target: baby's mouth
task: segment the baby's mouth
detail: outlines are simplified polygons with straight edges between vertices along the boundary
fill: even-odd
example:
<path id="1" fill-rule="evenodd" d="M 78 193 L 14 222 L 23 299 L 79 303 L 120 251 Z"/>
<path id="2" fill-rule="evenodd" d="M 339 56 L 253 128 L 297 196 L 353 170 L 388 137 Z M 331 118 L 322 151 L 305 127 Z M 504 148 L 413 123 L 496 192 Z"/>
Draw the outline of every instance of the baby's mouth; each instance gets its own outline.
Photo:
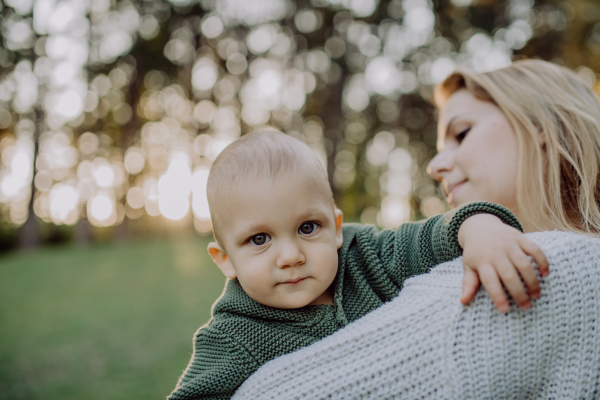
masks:
<path id="1" fill-rule="evenodd" d="M 306 278 L 305 276 L 304 278 L 300 278 L 290 279 L 283 282 L 282 283 L 284 284 L 295 285 L 305 280 Z"/>

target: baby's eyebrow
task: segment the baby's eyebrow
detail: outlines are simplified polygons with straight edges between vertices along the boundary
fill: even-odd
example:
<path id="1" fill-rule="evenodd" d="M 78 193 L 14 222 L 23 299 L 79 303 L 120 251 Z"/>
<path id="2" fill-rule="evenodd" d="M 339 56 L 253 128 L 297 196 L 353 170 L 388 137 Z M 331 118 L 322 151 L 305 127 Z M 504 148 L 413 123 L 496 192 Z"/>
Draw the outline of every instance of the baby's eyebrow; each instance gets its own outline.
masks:
<path id="1" fill-rule="evenodd" d="M 317 207 L 312 209 L 307 210 L 298 216 L 298 222 L 302 222 L 314 219 L 323 220 L 327 218 L 327 210 L 322 209 Z"/>
<path id="2" fill-rule="evenodd" d="M 260 223 L 254 223 L 241 228 L 239 234 L 235 236 L 240 240 L 244 240 L 250 236 L 251 234 L 255 234 L 268 230 L 268 226 L 266 224 Z"/>
<path id="3" fill-rule="evenodd" d="M 313 217 L 320 217 L 324 215 L 323 211 L 318 209 L 314 209 L 305 212 L 299 216 L 299 219 L 309 219 Z"/>
<path id="4" fill-rule="evenodd" d="M 263 232 L 268 232 L 270 228 L 268 224 L 258 222 L 254 222 L 241 227 L 235 237 L 236 242 L 240 242 L 244 241 L 253 235 Z M 320 208 L 316 207 L 299 214 L 298 218 L 298 222 L 306 221 L 312 219 L 317 219 L 321 220 L 326 218 L 327 212 Z"/>

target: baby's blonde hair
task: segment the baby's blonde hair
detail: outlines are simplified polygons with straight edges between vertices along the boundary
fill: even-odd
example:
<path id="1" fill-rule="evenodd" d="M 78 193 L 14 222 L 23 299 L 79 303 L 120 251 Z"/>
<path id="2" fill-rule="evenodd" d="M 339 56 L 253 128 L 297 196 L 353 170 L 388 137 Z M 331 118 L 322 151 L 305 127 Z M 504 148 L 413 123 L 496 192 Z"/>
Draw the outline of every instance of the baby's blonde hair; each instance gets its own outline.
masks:
<path id="1" fill-rule="evenodd" d="M 498 106 L 512 125 L 519 143 L 519 169 L 517 183 L 517 204 L 521 218 L 529 220 L 536 230 L 560 230 L 600 236 L 600 100 L 594 91 L 569 69 L 542 60 L 520 60 L 508 67 L 490 72 L 474 74 L 464 71 L 457 71 L 444 80 L 435 90 L 435 102 L 440 108 L 456 90 L 466 89 L 479 99 L 489 101 Z"/>
<path id="2" fill-rule="evenodd" d="M 288 173 L 303 174 L 313 179 L 315 187 L 331 199 L 332 211 L 334 206 L 333 195 L 330 187 L 325 169 L 313 151 L 304 143 L 286 134 L 276 131 L 259 131 L 244 135 L 224 149 L 215 160 L 211 167 L 207 184 L 207 195 L 215 239 L 222 245 L 218 237 L 218 230 L 219 216 L 217 211 L 219 200 L 231 195 L 231 189 L 258 179 L 274 179 Z"/>

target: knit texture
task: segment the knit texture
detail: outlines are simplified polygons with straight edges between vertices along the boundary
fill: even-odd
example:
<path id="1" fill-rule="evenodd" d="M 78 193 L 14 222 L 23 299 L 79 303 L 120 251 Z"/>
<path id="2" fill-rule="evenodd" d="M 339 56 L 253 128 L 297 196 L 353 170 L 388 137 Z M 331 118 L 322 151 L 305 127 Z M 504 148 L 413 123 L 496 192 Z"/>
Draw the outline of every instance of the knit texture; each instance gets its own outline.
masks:
<path id="1" fill-rule="evenodd" d="M 309 347 L 267 363 L 243 384 L 233 398 L 258 400 L 323 399 L 600 399 L 600 240 L 571 233 L 553 231 L 526 235 L 541 247 L 550 262 L 551 275 L 540 279 L 542 297 L 533 302 L 531 310 L 521 311 L 512 302 L 510 312 L 504 315 L 496 310 L 485 290 L 480 289 L 471 304 L 463 307 L 458 301 L 462 284 L 462 262 L 460 258 L 434 268 L 430 273 L 409 279 L 397 298 L 340 331 Z"/>
<path id="2" fill-rule="evenodd" d="M 241 383 L 262 365 L 272 359 L 309 345 L 329 335 L 394 298 L 409 277 L 429 272 L 431 268 L 439 263 L 459 256 L 462 252 L 457 240 L 458 228 L 464 220 L 475 213 L 484 212 L 498 215 L 502 220 L 520 229 L 518 222 L 508 210 L 490 203 L 472 203 L 451 214 L 437 216 L 423 222 L 403 224 L 397 231 L 387 230 L 378 232 L 373 227 L 349 224 L 343 226 L 343 245 L 338 254 L 338 271 L 333 284 L 334 306 L 325 305 L 307 306 L 297 309 L 279 309 L 266 306 L 255 301 L 246 294 L 237 280 L 229 280 L 223 294 L 213 307 L 213 318 L 208 324 L 198 330 L 194 339 L 194 352 L 187 368 L 169 399 L 229 399 Z"/>

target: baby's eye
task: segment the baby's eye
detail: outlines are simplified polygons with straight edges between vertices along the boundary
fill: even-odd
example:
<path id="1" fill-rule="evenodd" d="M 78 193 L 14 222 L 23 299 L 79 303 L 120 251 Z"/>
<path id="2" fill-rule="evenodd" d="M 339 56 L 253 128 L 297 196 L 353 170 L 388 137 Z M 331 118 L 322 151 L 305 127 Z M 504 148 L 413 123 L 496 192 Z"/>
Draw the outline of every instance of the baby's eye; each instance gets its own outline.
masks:
<path id="1" fill-rule="evenodd" d="M 258 234 L 251 237 L 249 241 L 253 244 L 259 246 L 263 245 L 269 241 L 270 239 L 269 235 L 262 233 L 260 234 Z"/>
<path id="2" fill-rule="evenodd" d="M 318 227 L 317 223 L 313 222 L 304 222 L 299 228 L 298 232 L 301 234 L 310 234 L 314 232 L 317 228 Z"/>

